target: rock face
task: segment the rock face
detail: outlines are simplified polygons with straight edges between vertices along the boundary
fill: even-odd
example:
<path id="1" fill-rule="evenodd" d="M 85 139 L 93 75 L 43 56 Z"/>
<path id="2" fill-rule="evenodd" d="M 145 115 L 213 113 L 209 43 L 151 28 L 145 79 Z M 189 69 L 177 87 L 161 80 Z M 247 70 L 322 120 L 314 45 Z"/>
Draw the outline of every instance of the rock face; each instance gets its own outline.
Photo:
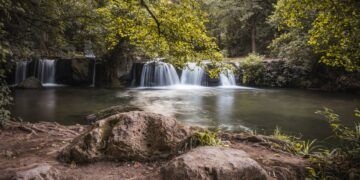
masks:
<path id="1" fill-rule="evenodd" d="M 36 79 L 38 78 L 33 77 L 29 77 L 18 85 L 19 88 L 31 89 L 42 88 L 42 84 L 41 84 L 40 80 Z"/>
<path id="2" fill-rule="evenodd" d="M 137 111 L 131 111 L 133 112 L 120 113 L 99 121 L 94 124 L 90 129 L 80 136 L 74 139 L 72 143 L 62 150 L 58 157 L 61 161 L 68 162 L 85 163 L 100 160 L 129 160 L 144 161 L 165 158 L 172 154 L 176 154 L 183 143 L 190 135 L 190 131 L 189 127 L 181 125 L 174 119 L 161 115 L 147 112 Z"/>
<path id="3" fill-rule="evenodd" d="M 90 72 L 92 68 L 93 64 L 93 60 L 89 59 L 74 59 L 71 61 L 72 75 L 73 83 L 91 83 L 91 74 Z"/>
<path id="4" fill-rule="evenodd" d="M 202 180 L 210 180 L 214 179 L 231 180 L 240 179 L 249 180 L 253 180 L 268 179 L 265 170 L 255 161 L 248 156 L 244 151 L 230 148 L 218 147 L 212 147 L 206 146 L 194 149 L 189 152 L 178 157 L 174 159 L 165 165 L 161 169 L 161 175 L 162 179 L 185 180 L 191 180 L 195 179 Z"/>
<path id="5" fill-rule="evenodd" d="M 24 170 L 19 171 L 14 175 L 12 179 L 15 180 L 52 180 L 63 179 L 60 174 L 58 170 L 54 168 L 50 165 L 46 163 L 42 164 L 39 164 L 31 165 L 27 167 L 24 168 Z"/>
<path id="6" fill-rule="evenodd" d="M 91 115 L 86 116 L 86 121 L 90 122 L 92 123 L 110 116 L 113 115 L 120 113 L 134 111 L 142 111 L 141 109 L 133 106 L 112 106 L 112 107 L 104 109 L 94 114 L 89 114 Z"/>

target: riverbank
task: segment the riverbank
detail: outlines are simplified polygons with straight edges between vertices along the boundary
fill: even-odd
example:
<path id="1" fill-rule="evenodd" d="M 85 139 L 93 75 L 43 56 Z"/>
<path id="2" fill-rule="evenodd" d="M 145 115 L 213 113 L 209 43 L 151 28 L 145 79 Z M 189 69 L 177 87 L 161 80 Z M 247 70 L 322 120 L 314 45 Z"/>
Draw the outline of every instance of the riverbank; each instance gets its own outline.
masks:
<path id="1" fill-rule="evenodd" d="M 142 161 L 130 160 L 127 161 L 118 159 L 109 161 L 103 159 L 99 161 L 83 164 L 73 161 L 69 163 L 65 163 L 58 161 L 58 157 L 65 147 L 68 147 L 70 143 L 74 143 L 74 139 L 79 139 L 80 135 L 88 133 L 94 126 L 79 125 L 67 126 L 46 122 L 30 124 L 29 123 L 11 122 L 6 129 L 0 131 L 0 179 L 20 178 L 24 176 L 30 177 L 42 174 L 43 178 L 54 177 L 61 179 L 162 179 L 164 175 L 167 171 L 162 170 L 178 158 L 185 158 L 187 154 L 195 153 L 200 147 L 195 148 L 187 152 L 165 158 Z M 221 133 L 218 135 L 222 142 L 219 148 L 224 148 L 242 152 L 248 157 L 247 161 L 253 161 L 260 166 L 261 171 L 266 172 L 266 179 L 304 179 L 306 175 L 307 160 L 280 150 L 271 145 L 278 142 L 264 136 L 255 136 L 247 134 Z M 207 163 L 199 161 L 195 158 L 192 163 L 198 164 Z M 238 168 L 245 168 L 234 166 L 234 171 Z M 220 151 L 224 153 L 224 149 Z"/>

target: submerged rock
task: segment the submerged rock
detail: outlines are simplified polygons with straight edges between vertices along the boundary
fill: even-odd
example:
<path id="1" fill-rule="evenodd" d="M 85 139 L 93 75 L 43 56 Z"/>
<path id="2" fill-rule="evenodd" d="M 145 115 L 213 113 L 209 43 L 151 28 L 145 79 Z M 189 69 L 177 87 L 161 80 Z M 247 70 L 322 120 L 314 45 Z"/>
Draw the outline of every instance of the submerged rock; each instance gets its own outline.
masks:
<path id="1" fill-rule="evenodd" d="M 65 179 L 65 177 L 62 177 L 62 176 L 57 169 L 46 163 L 42 163 L 44 164 L 33 164 L 22 169 L 15 173 L 15 175 L 11 178 L 14 180 L 48 180 Z"/>
<path id="2" fill-rule="evenodd" d="M 133 106 L 112 106 L 112 107 L 104 109 L 96 113 L 86 116 L 86 121 L 93 123 L 94 122 L 105 118 L 119 113 L 134 111 L 142 111 L 141 109 Z"/>
<path id="3" fill-rule="evenodd" d="M 190 131 L 189 127 L 179 124 L 175 119 L 158 114 L 139 111 L 131 111 L 133 112 L 120 113 L 98 121 L 88 130 L 80 136 L 74 139 L 72 143 L 62 150 L 58 158 L 65 162 L 70 162 L 83 163 L 101 160 L 129 160 L 144 161 L 165 158 L 172 154 L 176 154 L 183 143 L 190 135 Z"/>
<path id="4" fill-rule="evenodd" d="M 18 86 L 19 88 L 32 89 L 41 88 L 43 87 L 40 81 L 41 80 L 36 79 L 38 78 L 32 77 L 30 77 L 20 83 Z"/>
<path id="5" fill-rule="evenodd" d="M 218 179 L 230 180 L 235 179 L 244 179 L 248 180 L 263 179 L 267 179 L 267 175 L 265 170 L 254 160 L 249 157 L 244 151 L 230 148 L 220 147 L 212 147 L 206 146 L 194 149 L 189 152 L 178 157 L 166 164 L 161 168 L 161 175 L 162 179 L 184 180 L 197 179 L 201 180 Z"/>

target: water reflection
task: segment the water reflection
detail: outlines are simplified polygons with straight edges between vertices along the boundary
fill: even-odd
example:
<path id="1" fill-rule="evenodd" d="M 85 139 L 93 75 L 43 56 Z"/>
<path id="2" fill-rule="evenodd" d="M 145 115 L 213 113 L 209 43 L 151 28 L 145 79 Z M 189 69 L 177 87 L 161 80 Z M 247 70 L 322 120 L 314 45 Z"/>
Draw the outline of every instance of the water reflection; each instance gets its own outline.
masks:
<path id="1" fill-rule="evenodd" d="M 63 124 L 68 124 L 85 123 L 84 116 L 114 105 L 124 105 L 131 104 L 139 107 L 147 111 L 158 113 L 174 117 L 181 121 L 202 126 L 210 126 L 234 131 L 251 129 L 256 130 L 261 133 L 271 133 L 276 126 L 281 127 L 285 132 L 310 138 L 325 138 L 330 134 L 330 130 L 325 121 L 322 121 L 314 112 L 324 106 L 334 109 L 342 116 L 345 123 L 353 125 L 351 121 L 353 112 L 357 105 L 358 97 L 354 95 L 334 93 L 324 93 L 308 91 L 290 90 L 239 89 L 209 88 L 193 88 L 131 89 L 122 91 L 109 89 L 77 89 L 66 87 L 41 90 L 16 90 L 15 95 L 15 102 L 11 112 L 16 116 L 21 116 L 24 120 L 33 122 L 40 121 L 56 121 Z"/>

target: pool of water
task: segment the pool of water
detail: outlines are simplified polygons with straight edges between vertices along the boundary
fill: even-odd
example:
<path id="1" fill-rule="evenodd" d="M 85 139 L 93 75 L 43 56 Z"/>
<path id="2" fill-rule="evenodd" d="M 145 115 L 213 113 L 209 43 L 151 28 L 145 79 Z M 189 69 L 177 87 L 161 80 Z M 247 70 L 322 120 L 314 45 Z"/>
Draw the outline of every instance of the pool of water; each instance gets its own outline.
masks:
<path id="1" fill-rule="evenodd" d="M 12 108 L 13 116 L 20 117 L 25 121 L 35 122 L 42 121 L 55 121 L 61 124 L 86 124 L 84 117 L 99 110 L 115 105 L 125 105 L 129 104 L 137 106 L 145 110 L 175 117 L 184 123 L 213 127 L 218 127 L 225 130 L 238 131 L 251 129 L 261 133 L 271 133 L 277 126 L 287 133 L 304 137 L 322 139 L 330 136 L 330 130 L 327 124 L 314 112 L 324 107 L 332 108 L 340 115 L 346 124 L 352 125 L 353 111 L 359 104 L 359 97 L 355 95 L 338 93 L 328 93 L 312 91 L 285 89 L 264 89 L 242 88 L 209 88 L 205 87 L 175 88 L 129 89 L 125 90 L 111 89 L 57 87 L 38 90 L 16 90 L 14 96 L 14 104 Z"/>

